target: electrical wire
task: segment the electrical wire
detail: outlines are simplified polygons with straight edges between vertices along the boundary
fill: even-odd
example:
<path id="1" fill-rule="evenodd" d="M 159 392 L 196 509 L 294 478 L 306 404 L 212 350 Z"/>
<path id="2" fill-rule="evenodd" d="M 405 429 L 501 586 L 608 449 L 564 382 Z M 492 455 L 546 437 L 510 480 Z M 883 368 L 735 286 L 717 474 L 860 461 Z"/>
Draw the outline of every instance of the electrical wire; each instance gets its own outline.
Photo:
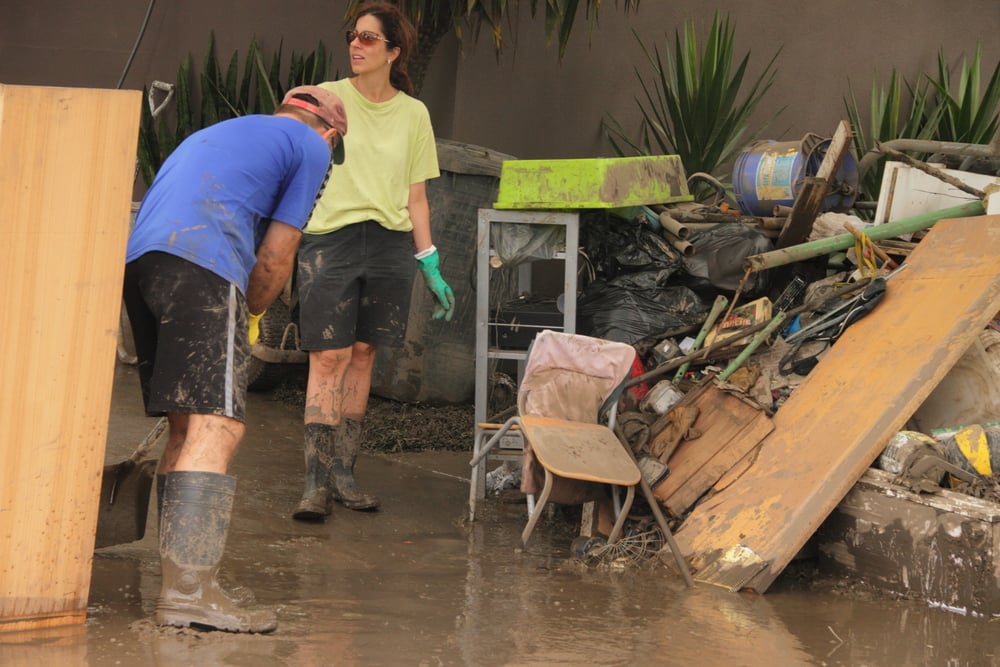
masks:
<path id="1" fill-rule="evenodd" d="M 116 89 L 121 89 L 124 81 L 130 68 L 138 49 L 147 27 L 152 12 L 155 4 L 155 0 L 150 0 L 141 26 L 135 42 L 129 55 L 116 87 Z"/>

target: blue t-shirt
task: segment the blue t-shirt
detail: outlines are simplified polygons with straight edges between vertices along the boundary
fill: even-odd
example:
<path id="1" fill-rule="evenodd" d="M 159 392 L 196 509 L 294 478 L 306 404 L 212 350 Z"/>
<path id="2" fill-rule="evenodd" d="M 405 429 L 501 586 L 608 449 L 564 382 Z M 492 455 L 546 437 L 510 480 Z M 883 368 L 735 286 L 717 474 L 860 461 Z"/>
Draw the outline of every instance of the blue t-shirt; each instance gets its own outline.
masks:
<path id="1" fill-rule="evenodd" d="M 280 116 L 250 115 L 227 120 L 200 130 L 183 141 L 165 161 L 140 206 L 128 244 L 126 262 L 152 251 L 161 251 L 187 259 L 236 284 L 245 294 L 250 273 L 256 261 L 256 252 L 271 219 L 303 229 L 329 174 L 331 153 L 328 145 L 315 130 L 295 119 Z"/>

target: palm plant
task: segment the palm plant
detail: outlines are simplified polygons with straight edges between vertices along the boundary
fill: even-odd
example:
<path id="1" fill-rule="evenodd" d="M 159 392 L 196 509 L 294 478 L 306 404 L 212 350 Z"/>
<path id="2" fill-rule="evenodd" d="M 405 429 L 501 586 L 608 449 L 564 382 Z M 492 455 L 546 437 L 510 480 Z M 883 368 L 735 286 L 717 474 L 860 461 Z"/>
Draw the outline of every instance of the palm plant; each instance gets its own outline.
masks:
<path id="1" fill-rule="evenodd" d="M 938 79 L 931 82 L 938 93 L 941 115 L 936 140 L 980 144 L 989 144 L 997 131 L 1000 120 L 1000 63 L 997 64 L 984 90 L 980 87 L 982 71 L 982 46 L 978 43 L 975 55 L 970 63 L 967 57 L 963 56 L 958 77 L 956 94 L 952 95 L 952 78 L 942 51 L 938 55 Z"/>
<path id="2" fill-rule="evenodd" d="M 505 44 L 512 42 L 516 46 L 517 20 L 521 6 L 520 0 L 389 0 L 399 7 L 417 29 L 418 40 L 409 65 L 409 73 L 418 92 L 421 88 L 431 57 L 445 35 L 452 31 L 463 42 L 468 27 L 472 43 L 476 43 L 483 28 L 490 34 L 498 58 Z M 558 42 L 558 56 L 561 61 L 569 41 L 579 7 L 583 5 L 587 22 L 591 29 L 596 25 L 603 0 L 545 0 L 541 9 L 544 16 L 547 43 L 555 36 Z M 615 0 L 616 9 L 620 4 L 625 12 L 638 11 L 639 0 Z M 344 19 L 349 18 L 367 0 L 348 0 Z M 528 4 L 531 16 L 536 17 L 539 11 L 539 0 L 530 0 Z"/>
<path id="3" fill-rule="evenodd" d="M 749 64 L 750 52 L 746 53 L 734 70 L 734 27 L 728 18 L 722 21 L 716 12 L 703 49 L 699 53 L 694 20 L 685 20 L 683 35 L 675 33 L 672 57 L 669 50 L 662 54 L 657 45 L 651 49 L 639 42 L 653 72 L 650 83 L 636 67 L 636 71 L 644 97 L 635 99 L 643 116 L 637 139 L 632 139 L 620 122 L 611 117 L 605 121 L 609 141 L 620 156 L 632 152 L 642 155 L 678 154 L 688 174 L 700 173 L 712 174 L 732 160 L 739 148 L 758 136 L 764 127 L 748 134 L 750 118 L 775 79 L 774 65 L 781 49 L 777 50 L 759 76 L 752 82 L 744 95 L 740 95 Z"/>
<path id="4" fill-rule="evenodd" d="M 857 99 L 849 82 L 849 97 L 844 99 L 845 108 L 853 130 L 853 145 L 859 159 L 877 147 L 879 143 L 902 138 L 925 140 L 933 139 L 937 133 L 942 107 L 932 104 L 931 84 L 926 79 L 914 86 L 892 68 L 887 86 L 880 86 L 876 72 L 874 76 L 870 95 L 867 131 Z M 880 160 L 875 168 L 867 170 L 860 185 L 864 196 L 870 200 L 877 199 L 884 170 L 884 160 Z M 904 98 L 902 93 L 903 85 L 908 93 Z M 919 159 L 921 155 L 913 155 Z"/>
<path id="5" fill-rule="evenodd" d="M 218 62 L 214 33 L 211 33 L 197 87 L 193 86 L 192 59 L 190 54 L 180 63 L 174 88 L 175 98 L 172 120 L 166 116 L 155 118 L 147 105 L 143 105 L 138 148 L 139 170 L 148 187 L 162 163 L 174 148 L 194 131 L 225 119 L 247 114 L 272 114 L 287 90 L 298 85 L 319 83 L 330 79 L 329 64 L 330 58 L 323 43 L 307 55 L 292 52 L 284 85 L 281 80 L 282 62 L 282 43 L 268 60 L 254 37 L 250 42 L 241 76 L 238 51 L 232 54 L 224 74 Z"/>

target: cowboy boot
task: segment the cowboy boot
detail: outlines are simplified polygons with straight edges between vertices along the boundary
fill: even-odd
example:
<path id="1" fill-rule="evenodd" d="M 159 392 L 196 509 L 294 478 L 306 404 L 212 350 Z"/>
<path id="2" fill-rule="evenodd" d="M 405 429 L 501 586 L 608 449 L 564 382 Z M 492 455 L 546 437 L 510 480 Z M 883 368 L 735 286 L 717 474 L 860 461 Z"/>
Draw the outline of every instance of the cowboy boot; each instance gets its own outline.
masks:
<path id="1" fill-rule="evenodd" d="M 235 478 L 215 473 L 192 471 L 176 471 L 167 474 L 159 541 L 163 577 L 160 596 L 156 605 L 155 621 L 158 625 L 203 628 L 235 632 L 261 633 L 273 631 L 277 626 L 276 614 L 269 608 L 248 609 L 237 606 L 220 586 L 216 579 L 229 528 L 236 482 Z"/>
<path id="2" fill-rule="evenodd" d="M 301 500 L 292 515 L 293 519 L 308 521 L 322 520 L 331 513 L 331 503 L 329 479 L 333 460 L 333 443 L 336 437 L 337 427 L 319 423 L 306 423 L 304 427 L 305 477 L 304 491 Z"/>
<path id="3" fill-rule="evenodd" d="M 332 498 L 352 510 L 373 510 L 378 508 L 380 501 L 376 496 L 361 492 L 356 486 L 353 471 L 360 448 L 362 425 L 360 421 L 345 418 L 334 441 L 333 458 L 330 480 Z"/>

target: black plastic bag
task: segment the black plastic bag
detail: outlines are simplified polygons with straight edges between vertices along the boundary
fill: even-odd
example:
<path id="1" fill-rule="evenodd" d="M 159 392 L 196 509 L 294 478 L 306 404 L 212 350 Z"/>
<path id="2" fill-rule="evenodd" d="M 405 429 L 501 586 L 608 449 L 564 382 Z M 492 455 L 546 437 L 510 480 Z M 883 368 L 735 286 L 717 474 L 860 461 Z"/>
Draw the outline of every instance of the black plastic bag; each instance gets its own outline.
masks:
<path id="1" fill-rule="evenodd" d="M 578 299 L 578 333 L 609 340 L 633 344 L 651 336 L 695 326 L 702 322 L 708 309 L 704 302 L 691 290 L 685 287 L 678 287 L 637 289 L 604 281 L 594 281 Z"/>
<path id="2" fill-rule="evenodd" d="M 744 265 L 747 257 L 773 250 L 773 243 L 768 237 L 750 226 L 738 223 L 721 223 L 710 229 L 693 235 L 688 239 L 695 247 L 694 255 L 684 258 L 684 267 L 691 276 L 706 281 L 719 290 L 736 291 L 746 272 Z M 744 287 L 744 296 L 761 295 L 768 287 L 768 271 L 759 271 L 752 274 Z"/>
<path id="3" fill-rule="evenodd" d="M 641 272 L 657 272 L 661 286 L 672 275 L 683 268 L 682 256 L 658 234 L 647 225 L 604 212 L 593 212 L 586 215 L 581 226 L 580 244 L 594 268 L 597 275 L 609 280 L 625 274 Z"/>

